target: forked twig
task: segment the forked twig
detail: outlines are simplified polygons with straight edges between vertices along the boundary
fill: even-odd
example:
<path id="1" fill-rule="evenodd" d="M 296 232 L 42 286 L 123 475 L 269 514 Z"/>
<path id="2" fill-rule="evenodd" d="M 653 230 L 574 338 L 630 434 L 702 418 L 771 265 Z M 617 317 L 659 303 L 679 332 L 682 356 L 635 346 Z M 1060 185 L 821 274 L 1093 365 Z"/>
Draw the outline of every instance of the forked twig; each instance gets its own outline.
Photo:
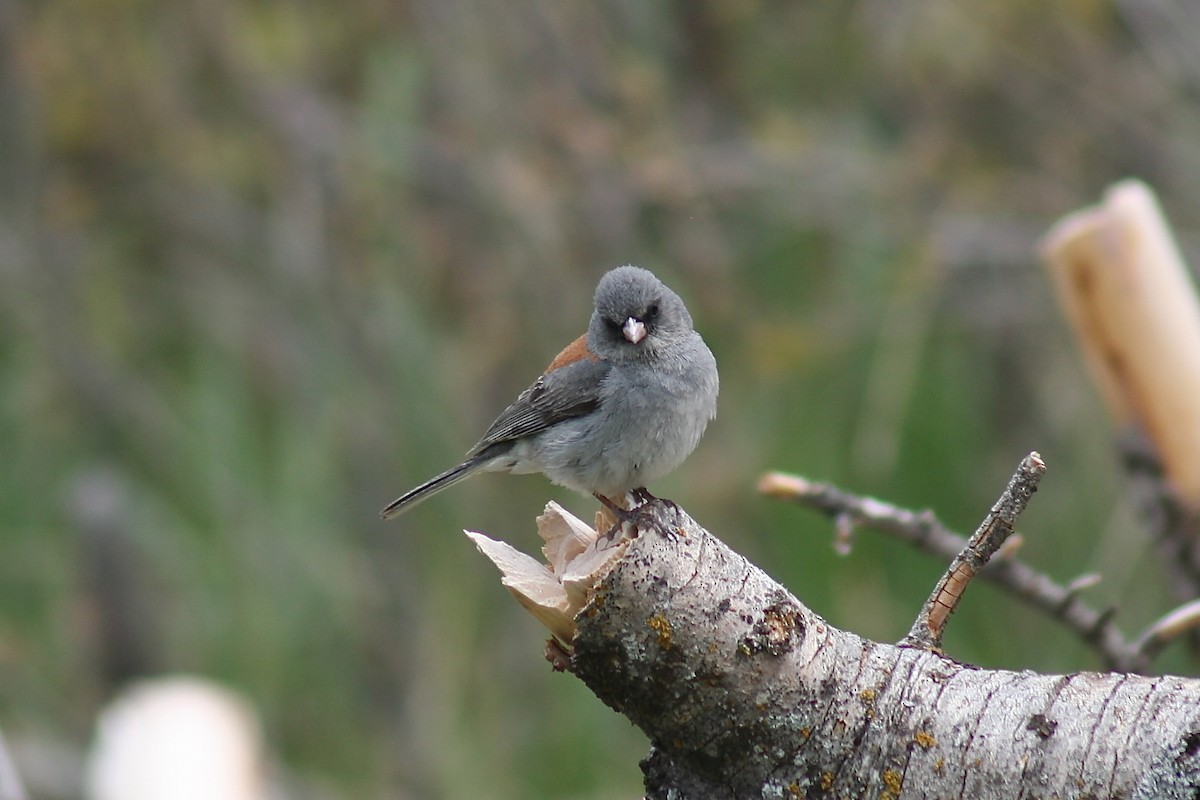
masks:
<path id="1" fill-rule="evenodd" d="M 1146 652 L 1131 644 L 1113 623 L 1114 608 L 1097 609 L 1080 598 L 1078 594 L 1096 582 L 1094 575 L 1081 576 L 1065 586 L 1003 550 L 978 573 L 1061 623 L 1097 652 L 1109 669 L 1126 672 L 1142 672 L 1147 670 L 1150 658 L 1158 652 L 1151 648 Z M 874 498 L 856 495 L 825 483 L 815 482 L 793 474 L 774 472 L 763 476 L 759 482 L 759 490 L 766 494 L 817 510 L 844 525 L 851 524 L 885 533 L 907 542 L 927 553 L 946 560 L 954 559 L 967 545 L 967 539 L 951 531 L 930 510 L 916 511 L 899 507 Z"/>

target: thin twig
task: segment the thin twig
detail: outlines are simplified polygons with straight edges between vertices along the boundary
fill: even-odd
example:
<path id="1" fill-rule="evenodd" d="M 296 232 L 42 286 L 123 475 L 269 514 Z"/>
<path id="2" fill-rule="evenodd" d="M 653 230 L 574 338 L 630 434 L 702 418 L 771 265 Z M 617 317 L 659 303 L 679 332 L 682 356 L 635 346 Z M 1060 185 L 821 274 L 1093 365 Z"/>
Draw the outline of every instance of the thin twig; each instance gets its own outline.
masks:
<path id="1" fill-rule="evenodd" d="M 1183 503 L 1164 475 L 1161 460 L 1152 443 L 1138 427 L 1130 426 L 1117 438 L 1117 449 L 1131 486 L 1131 493 L 1147 528 L 1154 539 L 1177 602 L 1185 602 L 1200 595 L 1200 515 Z M 1200 631 L 1194 629 L 1187 635 L 1193 653 L 1200 654 Z"/>
<path id="2" fill-rule="evenodd" d="M 1193 600 L 1171 611 L 1151 624 L 1136 640 L 1133 646 L 1135 650 L 1147 662 L 1152 661 L 1166 645 L 1186 634 L 1200 629 L 1200 600 Z"/>
<path id="3" fill-rule="evenodd" d="M 968 541 L 942 524 L 931 510 L 917 511 L 902 508 L 873 498 L 856 495 L 825 483 L 814 482 L 797 475 L 775 472 L 763 476 L 759 483 L 760 492 L 817 510 L 834 519 L 845 518 L 860 526 L 891 535 L 929 554 L 949 561 L 962 551 Z M 1012 555 L 992 560 L 980 573 L 981 577 L 993 582 L 1064 625 L 1098 653 L 1109 669 L 1130 672 L 1144 672 L 1148 666 L 1141 654 L 1134 650 L 1112 622 L 1112 609 L 1096 610 L 1077 595 L 1095 579 L 1075 580 L 1065 587 Z"/>
<path id="4" fill-rule="evenodd" d="M 941 653 L 944 632 L 949 619 L 956 609 L 969 583 L 975 577 L 1012 533 L 1017 519 L 1024 510 L 1045 473 L 1045 464 L 1038 453 L 1034 452 L 1024 458 L 1003 492 L 981 524 L 952 562 L 921 609 L 908 634 L 899 643 Z"/>

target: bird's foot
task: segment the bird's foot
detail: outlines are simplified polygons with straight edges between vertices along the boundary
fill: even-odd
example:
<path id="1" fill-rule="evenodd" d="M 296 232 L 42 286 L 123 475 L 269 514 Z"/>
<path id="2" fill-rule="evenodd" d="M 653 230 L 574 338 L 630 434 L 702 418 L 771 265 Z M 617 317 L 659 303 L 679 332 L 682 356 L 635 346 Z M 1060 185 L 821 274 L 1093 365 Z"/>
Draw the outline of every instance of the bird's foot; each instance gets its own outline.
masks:
<path id="1" fill-rule="evenodd" d="M 622 526 L 626 523 L 634 524 L 641 528 L 655 527 L 656 521 L 647 505 L 657 500 L 665 505 L 677 516 L 681 513 L 680 507 L 673 501 L 654 497 L 645 487 L 638 487 L 629 492 L 636 504 L 632 509 L 625 509 L 599 493 L 594 496 L 612 513 L 618 522 L 604 535 L 610 542 L 616 540 Z M 677 527 L 666 531 L 666 536 L 673 540 L 678 536 L 682 528 Z"/>
<path id="2" fill-rule="evenodd" d="M 657 501 L 661 503 L 677 516 L 682 513 L 680 506 L 672 500 L 664 498 L 658 498 L 653 495 L 644 487 L 635 488 L 631 493 L 638 504 L 635 509 L 653 501 Z"/>

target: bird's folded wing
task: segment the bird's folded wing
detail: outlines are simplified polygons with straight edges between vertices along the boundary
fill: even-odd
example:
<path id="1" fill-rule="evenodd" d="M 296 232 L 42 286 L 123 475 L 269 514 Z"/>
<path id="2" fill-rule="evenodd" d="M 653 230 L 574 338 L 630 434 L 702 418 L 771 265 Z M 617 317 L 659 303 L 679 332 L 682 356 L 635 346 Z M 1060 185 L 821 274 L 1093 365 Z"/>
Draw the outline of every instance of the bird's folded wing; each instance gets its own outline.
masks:
<path id="1" fill-rule="evenodd" d="M 602 382 L 611 367 L 607 361 L 583 359 L 546 373 L 520 395 L 495 421 L 481 440 L 468 454 L 468 458 L 480 455 L 489 448 L 544 431 L 558 422 L 590 413 L 597 407 Z"/>

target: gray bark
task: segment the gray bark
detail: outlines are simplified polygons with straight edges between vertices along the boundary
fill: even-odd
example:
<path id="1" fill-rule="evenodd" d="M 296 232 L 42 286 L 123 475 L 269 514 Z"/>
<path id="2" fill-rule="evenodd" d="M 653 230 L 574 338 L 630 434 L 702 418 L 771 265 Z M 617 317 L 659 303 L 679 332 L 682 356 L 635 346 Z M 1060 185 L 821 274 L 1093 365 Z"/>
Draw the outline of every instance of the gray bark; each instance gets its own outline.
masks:
<path id="1" fill-rule="evenodd" d="M 571 668 L 605 703 L 628 717 L 650 737 L 653 747 L 643 766 L 649 798 L 1017 798 L 1200 798 L 1200 680 L 1091 673 L 1056 675 L 978 669 L 928 651 L 873 642 L 830 626 L 777 583 L 678 511 L 656 501 L 643 514 L 647 519 L 576 620 Z"/>

